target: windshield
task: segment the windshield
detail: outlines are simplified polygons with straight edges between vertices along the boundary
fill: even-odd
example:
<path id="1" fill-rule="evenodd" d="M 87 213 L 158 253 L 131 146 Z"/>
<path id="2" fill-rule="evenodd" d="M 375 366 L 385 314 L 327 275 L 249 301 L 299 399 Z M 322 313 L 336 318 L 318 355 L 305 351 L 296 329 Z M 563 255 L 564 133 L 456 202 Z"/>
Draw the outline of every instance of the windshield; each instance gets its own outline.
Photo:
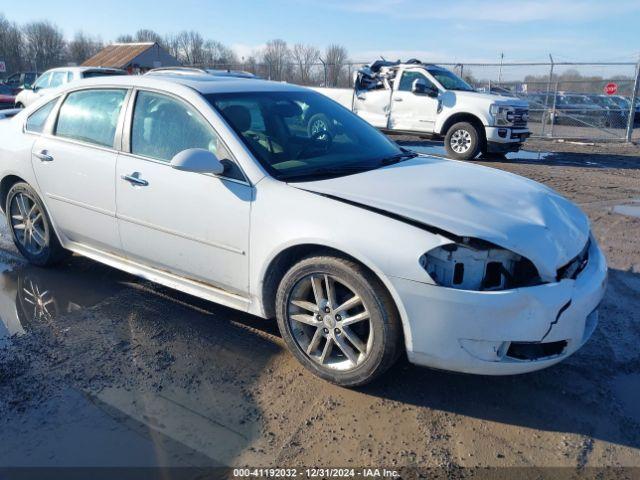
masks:
<path id="1" fill-rule="evenodd" d="M 309 91 L 290 91 L 286 92 L 250 92 L 210 94 L 204 96 L 236 132 L 257 159 L 273 177 L 285 181 L 302 181 L 341 176 L 377 168 L 409 156 L 394 143 L 363 120 L 323 95 Z"/>
<path id="2" fill-rule="evenodd" d="M 435 66 L 433 67 L 427 67 L 427 71 L 436 78 L 436 79 L 446 90 L 451 90 L 474 91 L 474 88 L 472 87 L 462 79 L 452 72 L 448 70 Z"/>

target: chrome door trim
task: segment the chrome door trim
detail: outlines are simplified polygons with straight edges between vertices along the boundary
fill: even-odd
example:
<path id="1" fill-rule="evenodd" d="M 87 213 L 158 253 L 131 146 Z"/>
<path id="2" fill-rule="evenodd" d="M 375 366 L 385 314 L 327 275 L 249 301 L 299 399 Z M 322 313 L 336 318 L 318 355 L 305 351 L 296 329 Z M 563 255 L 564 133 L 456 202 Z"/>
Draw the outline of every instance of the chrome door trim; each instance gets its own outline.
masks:
<path id="1" fill-rule="evenodd" d="M 128 216 L 116 213 L 116 217 L 117 219 L 148 228 L 164 233 L 182 238 L 209 246 L 232 252 L 240 255 L 244 255 L 247 253 L 243 250 L 235 247 L 214 242 L 182 233 L 177 231 L 165 228 L 158 225 L 147 222 Z"/>

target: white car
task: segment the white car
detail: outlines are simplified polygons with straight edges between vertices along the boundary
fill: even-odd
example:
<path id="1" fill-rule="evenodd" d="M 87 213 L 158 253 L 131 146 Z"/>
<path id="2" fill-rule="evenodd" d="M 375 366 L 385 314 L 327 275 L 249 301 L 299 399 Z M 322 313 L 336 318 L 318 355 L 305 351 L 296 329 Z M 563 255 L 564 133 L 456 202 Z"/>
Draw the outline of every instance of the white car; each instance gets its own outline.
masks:
<path id="1" fill-rule="evenodd" d="M 64 86 L 69 83 L 83 79 L 101 76 L 126 75 L 126 71 L 118 69 L 101 67 L 62 67 L 49 70 L 40 75 L 33 85 L 25 85 L 25 87 L 16 97 L 15 102 L 16 108 L 23 108 L 28 106 L 41 97 L 45 95 L 52 89 Z"/>
<path id="2" fill-rule="evenodd" d="M 326 97 L 303 87 L 259 80 L 169 75 L 91 79 L 64 89 L 11 117 L 0 121 L 0 198 L 17 248 L 31 263 L 48 267 L 73 252 L 194 295 L 266 318 L 276 317 L 285 343 L 303 365 L 321 377 L 345 386 L 363 385 L 391 366 L 404 350 L 413 364 L 470 373 L 500 375 L 532 371 L 555 364 L 582 347 L 594 330 L 607 276 L 606 260 L 592 235 L 587 217 L 574 205 L 544 185 L 502 171 L 446 159 L 419 155 L 402 149 L 363 120 Z M 332 133 L 321 131 L 309 136 L 304 112 L 310 108 L 323 113 L 333 123 Z"/>

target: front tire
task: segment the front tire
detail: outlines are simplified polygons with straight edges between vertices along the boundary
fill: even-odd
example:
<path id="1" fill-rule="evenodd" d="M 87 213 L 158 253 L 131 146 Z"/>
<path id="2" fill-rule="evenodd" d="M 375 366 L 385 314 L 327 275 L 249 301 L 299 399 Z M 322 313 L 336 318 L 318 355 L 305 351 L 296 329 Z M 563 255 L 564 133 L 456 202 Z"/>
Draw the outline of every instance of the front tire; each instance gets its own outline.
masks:
<path id="1" fill-rule="evenodd" d="M 450 127 L 446 134 L 444 144 L 448 155 L 452 158 L 459 160 L 470 160 L 476 157 L 481 149 L 481 134 L 475 126 L 468 122 L 458 122 Z"/>
<path id="2" fill-rule="evenodd" d="M 291 268 L 284 276 L 277 291 L 276 308 L 278 325 L 286 345 L 296 358 L 309 370 L 321 378 L 345 387 L 354 387 L 369 383 L 389 368 L 396 361 L 401 345 L 401 329 L 397 311 L 389 293 L 375 276 L 361 265 L 347 259 L 331 256 L 312 256 L 302 260 Z"/>
<path id="3" fill-rule="evenodd" d="M 60 244 L 44 206 L 34 189 L 24 182 L 18 182 L 11 187 L 7 195 L 5 209 L 7 221 L 14 243 L 22 255 L 31 263 L 38 266 L 48 266 L 56 263 L 63 259 L 68 253 Z"/>

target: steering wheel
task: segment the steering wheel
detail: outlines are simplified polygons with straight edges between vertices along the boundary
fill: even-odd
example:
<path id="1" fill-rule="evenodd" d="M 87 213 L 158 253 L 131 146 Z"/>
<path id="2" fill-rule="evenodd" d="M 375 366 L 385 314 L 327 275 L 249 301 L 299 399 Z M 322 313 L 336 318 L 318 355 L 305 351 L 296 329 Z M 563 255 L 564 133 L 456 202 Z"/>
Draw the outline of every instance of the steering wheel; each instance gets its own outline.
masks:
<path id="1" fill-rule="evenodd" d="M 305 154 L 316 149 L 323 153 L 328 151 L 331 147 L 333 143 L 333 137 L 329 131 L 324 129 L 316 132 L 312 134 L 309 138 L 309 143 L 302 148 L 296 157 L 296 159 L 303 158 L 304 154 Z"/>

